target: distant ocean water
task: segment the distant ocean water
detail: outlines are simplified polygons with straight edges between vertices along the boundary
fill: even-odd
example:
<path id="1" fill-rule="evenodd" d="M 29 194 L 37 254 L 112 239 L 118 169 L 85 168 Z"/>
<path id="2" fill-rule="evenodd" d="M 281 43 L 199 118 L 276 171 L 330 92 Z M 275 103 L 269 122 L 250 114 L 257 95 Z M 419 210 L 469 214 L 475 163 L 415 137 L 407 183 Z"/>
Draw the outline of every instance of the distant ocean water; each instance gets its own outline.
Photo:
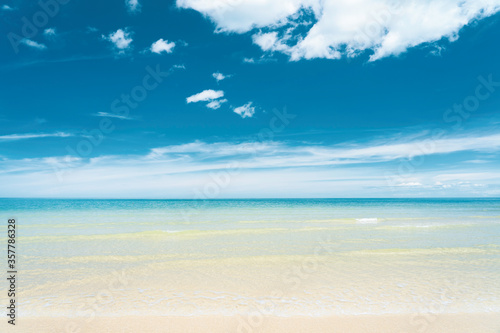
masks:
<path id="1" fill-rule="evenodd" d="M 29 226 L 29 230 L 23 230 L 23 236 L 44 235 L 50 228 L 50 234 L 72 235 L 87 231 L 91 234 L 101 234 L 119 232 L 137 232 L 150 230 L 181 231 L 193 229 L 202 230 L 215 230 L 238 229 L 241 224 L 264 227 L 268 226 L 297 227 L 297 223 L 308 223 L 309 226 L 326 221 L 353 222 L 361 224 L 380 224 L 397 227 L 458 226 L 467 224 L 484 225 L 494 224 L 500 217 L 500 199 L 266 199 L 244 200 L 235 199 L 225 200 L 133 200 L 37 199 L 0 199 L 0 212 L 4 217 L 16 215 L 23 226 Z"/>
<path id="2" fill-rule="evenodd" d="M 345 237 L 352 239 L 366 240 L 358 249 L 370 248 L 370 238 L 384 238 L 388 244 L 379 246 L 420 248 L 437 247 L 462 247 L 492 244 L 500 244 L 500 199 L 292 199 L 224 200 L 197 201 L 191 200 L 64 200 L 42 199 L 0 199 L 0 213 L 3 218 L 17 217 L 19 226 L 19 237 L 43 237 L 98 236 L 108 235 L 111 240 L 116 235 L 140 236 L 149 235 L 180 236 L 190 234 L 194 236 L 255 233 L 291 233 L 317 229 L 321 231 L 332 230 L 332 236 L 340 241 Z"/>
<path id="3" fill-rule="evenodd" d="M 112 302 L 102 307 L 101 312 L 111 314 L 140 312 L 183 315 L 224 313 L 230 315 L 238 303 L 240 309 L 272 300 L 265 289 L 284 288 L 282 297 L 274 301 L 277 315 L 323 315 L 343 313 L 382 313 L 407 312 L 434 301 L 443 312 L 500 312 L 500 199 L 280 199 L 195 201 L 189 200 L 100 200 L 0 199 L 1 219 L 16 218 L 18 227 L 20 265 L 24 295 L 21 299 L 20 311 L 27 315 L 46 313 L 78 316 L 72 308 L 89 297 L 94 297 L 112 276 L 125 269 L 129 283 L 114 294 Z M 311 262 L 316 266 L 312 273 L 301 272 L 299 268 Z M 447 288 L 455 289 L 453 296 L 443 299 L 442 294 Z M 0 234 L 5 241 L 6 228 Z M 133 303 L 146 297 L 145 303 Z"/>

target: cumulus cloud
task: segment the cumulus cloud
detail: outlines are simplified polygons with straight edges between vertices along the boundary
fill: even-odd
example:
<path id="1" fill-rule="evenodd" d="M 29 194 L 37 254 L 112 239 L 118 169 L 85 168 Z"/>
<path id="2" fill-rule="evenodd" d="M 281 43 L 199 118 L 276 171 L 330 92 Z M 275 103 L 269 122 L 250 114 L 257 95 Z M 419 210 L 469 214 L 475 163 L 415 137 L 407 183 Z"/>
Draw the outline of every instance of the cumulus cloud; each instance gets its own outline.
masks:
<path id="1" fill-rule="evenodd" d="M 122 29 L 118 29 L 118 30 L 114 32 L 109 34 L 108 36 L 102 35 L 102 38 L 112 43 L 119 53 L 123 53 L 131 47 L 132 40 L 130 32 L 127 31 Z"/>
<path id="2" fill-rule="evenodd" d="M 172 53 L 175 46 L 175 42 L 168 42 L 167 40 L 159 39 L 151 45 L 150 51 L 153 53 L 160 54 L 163 52 L 168 53 Z"/>
<path id="3" fill-rule="evenodd" d="M 204 101 L 210 101 L 218 99 L 224 96 L 224 92 L 220 90 L 218 91 L 217 91 L 209 89 L 201 92 L 197 94 L 191 96 L 186 99 L 188 104 L 189 103 L 194 103 Z"/>
<path id="4" fill-rule="evenodd" d="M 242 106 L 234 108 L 233 111 L 239 115 L 243 118 L 249 117 L 250 119 L 255 113 L 255 107 L 252 106 L 252 102 L 250 102 Z"/>
<path id="5" fill-rule="evenodd" d="M 463 27 L 474 21 L 493 15 L 500 10 L 500 0 L 424 0 L 420 1 L 368 0 L 263 0 L 259 1 L 243 0 L 236 2 L 229 2 L 225 0 L 177 0 L 177 7 L 193 9 L 208 17 L 215 23 L 217 32 L 227 32 L 244 33 L 260 29 L 254 32 L 253 41 L 265 51 L 286 53 L 293 60 L 320 58 L 337 59 L 343 56 L 352 57 L 369 52 L 371 61 L 400 54 L 415 46 L 432 43 L 444 40 L 455 41 Z"/>
<path id="6" fill-rule="evenodd" d="M 6 4 L 5 4 L 0 7 L 0 8 L 5 11 L 12 11 L 15 9 Z"/>
<path id="7" fill-rule="evenodd" d="M 21 40 L 21 43 L 32 48 L 38 49 L 39 50 L 43 50 L 47 48 L 47 46 L 41 43 L 39 43 L 30 39 L 24 38 L 25 39 Z"/>
<path id="8" fill-rule="evenodd" d="M 138 0 L 125 0 L 125 4 L 129 13 L 137 13 L 141 11 L 141 7 L 142 7 Z"/>

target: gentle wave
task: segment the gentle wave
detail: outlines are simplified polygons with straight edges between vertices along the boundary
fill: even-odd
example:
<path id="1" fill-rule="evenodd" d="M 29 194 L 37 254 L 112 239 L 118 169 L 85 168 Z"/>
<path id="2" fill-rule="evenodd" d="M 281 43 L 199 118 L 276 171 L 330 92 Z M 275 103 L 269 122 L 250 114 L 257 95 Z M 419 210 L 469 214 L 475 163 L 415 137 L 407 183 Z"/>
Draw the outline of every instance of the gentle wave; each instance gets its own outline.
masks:
<path id="1" fill-rule="evenodd" d="M 362 224 L 376 224 L 380 221 L 379 220 L 378 218 L 358 218 L 360 219 L 356 219 L 357 223 Z"/>

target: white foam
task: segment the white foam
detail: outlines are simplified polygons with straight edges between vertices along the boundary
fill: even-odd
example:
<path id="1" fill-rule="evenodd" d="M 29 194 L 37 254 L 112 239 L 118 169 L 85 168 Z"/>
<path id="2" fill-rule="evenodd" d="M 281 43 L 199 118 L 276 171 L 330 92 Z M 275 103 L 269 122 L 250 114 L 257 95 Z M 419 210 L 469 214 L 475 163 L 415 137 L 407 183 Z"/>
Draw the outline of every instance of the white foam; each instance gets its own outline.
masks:
<path id="1" fill-rule="evenodd" d="M 357 223 L 362 224 L 374 224 L 378 223 L 378 218 L 359 218 L 361 219 L 356 219 Z"/>

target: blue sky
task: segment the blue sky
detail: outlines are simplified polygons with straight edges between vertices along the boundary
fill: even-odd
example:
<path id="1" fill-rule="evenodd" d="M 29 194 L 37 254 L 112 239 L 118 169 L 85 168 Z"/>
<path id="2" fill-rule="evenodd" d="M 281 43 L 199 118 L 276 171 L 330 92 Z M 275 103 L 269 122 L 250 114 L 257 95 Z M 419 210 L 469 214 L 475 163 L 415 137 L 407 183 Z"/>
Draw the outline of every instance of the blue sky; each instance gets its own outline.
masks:
<path id="1" fill-rule="evenodd" d="M 239 197 L 405 197 L 500 196 L 500 119 L 498 110 L 500 105 L 500 1 L 444 0 L 422 1 L 360 0 L 287 0 L 278 2 L 269 0 L 85 1 L 49 0 L 41 3 L 10 0 L 1 5 L 0 84 L 0 197 L 198 198 L 207 199 Z"/>

